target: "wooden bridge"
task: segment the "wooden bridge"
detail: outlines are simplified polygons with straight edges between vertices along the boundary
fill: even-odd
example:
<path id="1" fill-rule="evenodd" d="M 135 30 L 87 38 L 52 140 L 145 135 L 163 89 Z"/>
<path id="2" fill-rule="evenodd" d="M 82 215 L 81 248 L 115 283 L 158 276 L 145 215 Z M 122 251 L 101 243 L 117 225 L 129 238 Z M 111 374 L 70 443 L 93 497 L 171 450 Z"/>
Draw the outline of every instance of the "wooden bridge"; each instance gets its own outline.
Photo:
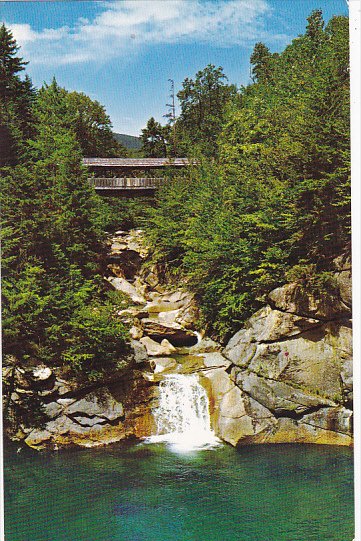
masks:
<path id="1" fill-rule="evenodd" d="M 93 177 L 89 178 L 89 182 L 99 194 L 106 195 L 123 195 L 127 196 L 148 195 L 152 195 L 155 191 L 165 179 L 161 177 L 148 177 L 137 175 L 130 177 L 128 173 L 141 172 L 148 172 L 154 170 L 174 168 L 177 169 L 197 163 L 184 158 L 84 158 L 82 163 L 86 166 L 94 173 Z M 107 172 L 109 176 L 103 176 Z M 113 177 L 109 174 L 113 172 Z"/>
<path id="2" fill-rule="evenodd" d="M 163 178 L 147 177 L 94 177 L 89 179 L 89 183 L 94 187 L 96 191 L 105 195 L 110 195 L 114 192 L 139 191 L 150 192 L 154 192 L 164 180 Z"/>

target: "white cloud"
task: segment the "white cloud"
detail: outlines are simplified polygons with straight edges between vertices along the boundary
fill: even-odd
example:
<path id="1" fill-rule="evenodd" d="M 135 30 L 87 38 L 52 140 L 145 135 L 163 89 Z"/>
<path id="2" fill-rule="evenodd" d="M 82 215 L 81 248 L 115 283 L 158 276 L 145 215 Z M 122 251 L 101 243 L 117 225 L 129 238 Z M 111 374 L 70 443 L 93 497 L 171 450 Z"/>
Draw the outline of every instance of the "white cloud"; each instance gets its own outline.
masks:
<path id="1" fill-rule="evenodd" d="M 32 63 L 53 64 L 67 64 L 114 58 L 139 51 L 142 47 L 160 44 L 185 43 L 204 43 L 227 47 L 227 46 L 251 44 L 258 40 L 269 40 L 285 39 L 285 36 L 274 36 L 265 30 L 265 18 L 271 14 L 271 9 L 265 0 L 126 0 L 118 2 L 102 2 L 103 11 L 92 21 L 79 17 L 73 27 L 47 28 L 38 32 L 33 30 L 29 24 L 14 24 L 10 25 L 16 39 L 22 47 L 22 51 Z"/>
<path id="2" fill-rule="evenodd" d="M 37 33 L 32 30 L 29 24 L 11 24 L 6 25 L 11 28 L 13 35 L 18 43 L 23 46 L 30 42 L 37 40 Z"/>

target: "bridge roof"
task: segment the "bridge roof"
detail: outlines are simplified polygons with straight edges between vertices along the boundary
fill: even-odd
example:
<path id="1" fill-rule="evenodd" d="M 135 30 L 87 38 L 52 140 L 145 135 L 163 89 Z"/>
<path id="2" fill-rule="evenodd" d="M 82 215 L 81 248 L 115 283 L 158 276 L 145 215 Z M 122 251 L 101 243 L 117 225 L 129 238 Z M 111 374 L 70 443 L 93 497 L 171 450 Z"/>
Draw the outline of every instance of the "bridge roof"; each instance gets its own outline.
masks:
<path id="1" fill-rule="evenodd" d="M 83 164 L 87 166 L 100 167 L 136 168 L 146 169 L 147 168 L 156 168 L 168 166 L 175 167 L 182 167 L 190 165 L 190 161 L 186 158 L 100 158 L 94 157 L 96 158 L 83 158 Z M 197 162 L 192 162 L 194 164 Z"/>

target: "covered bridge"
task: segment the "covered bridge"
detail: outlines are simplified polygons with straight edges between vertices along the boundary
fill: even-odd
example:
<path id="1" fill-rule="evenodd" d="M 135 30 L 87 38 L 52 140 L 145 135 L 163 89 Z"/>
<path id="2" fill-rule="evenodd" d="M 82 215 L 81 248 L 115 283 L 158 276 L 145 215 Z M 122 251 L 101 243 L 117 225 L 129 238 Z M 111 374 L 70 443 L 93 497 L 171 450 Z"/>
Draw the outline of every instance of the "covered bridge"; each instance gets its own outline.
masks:
<path id="1" fill-rule="evenodd" d="M 84 158 L 82 163 L 86 166 L 94 173 L 94 177 L 88 178 L 90 183 L 98 193 L 105 195 L 142 195 L 152 193 L 163 181 L 163 177 L 157 177 L 147 174 L 153 170 L 177 169 L 196 164 L 196 162 L 191 162 L 186 158 Z"/>

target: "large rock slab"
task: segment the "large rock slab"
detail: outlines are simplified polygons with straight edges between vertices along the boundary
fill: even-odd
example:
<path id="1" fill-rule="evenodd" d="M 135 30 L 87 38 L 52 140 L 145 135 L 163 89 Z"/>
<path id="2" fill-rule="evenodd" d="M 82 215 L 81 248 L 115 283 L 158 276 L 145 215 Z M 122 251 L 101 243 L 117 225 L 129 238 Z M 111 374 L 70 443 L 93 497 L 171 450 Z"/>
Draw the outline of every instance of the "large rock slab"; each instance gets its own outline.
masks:
<path id="1" fill-rule="evenodd" d="M 270 411 L 247 395 L 233 382 L 229 374 L 222 368 L 218 368 L 203 372 L 201 379 L 202 385 L 207 389 L 210 399 L 210 409 L 212 424 L 217 436 L 229 443 L 235 446 L 246 439 L 252 438 L 256 435 L 274 426 L 276 420 Z"/>
<path id="2" fill-rule="evenodd" d="M 111 284 L 116 290 L 120 291 L 129 297 L 134 304 L 145 304 L 146 300 L 130 282 L 123 278 L 115 277 L 109 277 L 108 280 Z"/>
<path id="3" fill-rule="evenodd" d="M 141 325 L 145 334 L 154 340 L 160 340 L 167 339 L 173 346 L 191 346 L 197 343 L 198 339 L 194 332 L 184 329 L 179 326 L 167 326 L 150 319 L 146 318 L 141 320 Z"/>
<path id="4" fill-rule="evenodd" d="M 345 317 L 350 316 L 350 305 L 345 304 L 342 299 L 340 290 L 335 289 L 331 295 L 316 295 L 310 291 L 306 291 L 300 284 L 294 282 L 275 289 L 268 295 L 271 306 L 276 309 L 286 312 L 308 317 L 320 319 L 330 319 L 336 317 Z M 349 291 L 350 286 L 342 281 L 343 294 L 347 296 L 345 291 Z M 341 277 L 338 282 L 341 284 Z"/>
<path id="5" fill-rule="evenodd" d="M 223 351 L 223 355 L 235 365 L 241 367 L 247 367 L 256 352 L 257 346 L 254 340 L 253 333 L 251 329 L 241 329 L 231 338 L 226 346 Z"/>
<path id="6" fill-rule="evenodd" d="M 337 407 L 333 408 L 323 408 L 317 411 L 302 417 L 301 423 L 309 425 L 313 427 L 342 434 L 349 436 L 352 436 L 352 428 L 353 412 L 343 407 Z"/>
<path id="7" fill-rule="evenodd" d="M 235 365 L 240 368 L 249 370 L 261 376 L 288 382 L 296 387 L 305 387 L 313 393 L 318 393 L 339 402 L 346 388 L 342 381 L 341 374 L 345 363 L 349 363 L 352 355 L 352 330 L 348 319 L 341 318 L 336 320 L 326 321 L 303 317 L 277 310 L 272 310 L 269 306 L 260 310 L 247 322 L 246 327 L 233 336 L 223 351 L 223 355 Z"/>
<path id="8" fill-rule="evenodd" d="M 273 443 L 295 443 L 312 444 L 333 445 L 352 446 L 352 436 L 339 432 L 322 428 L 305 422 L 299 421 L 284 417 L 277 419 L 277 422 L 273 429 L 255 436 L 251 441 L 241 443 L 260 443 L 264 444 Z"/>
<path id="9" fill-rule="evenodd" d="M 203 363 L 205 367 L 210 368 L 221 368 L 225 369 L 229 368 L 230 365 L 231 367 L 231 362 L 224 357 L 220 352 L 207 352 L 202 355 L 203 359 Z"/>
<path id="10" fill-rule="evenodd" d="M 74 402 L 63 410 L 67 415 L 87 417 L 95 417 L 95 416 L 107 421 L 114 421 L 123 417 L 124 415 L 124 409 L 122 404 L 116 401 L 108 391 L 104 389 L 100 392 L 94 392 L 90 393 L 83 398 Z"/>
<path id="11" fill-rule="evenodd" d="M 233 387 L 230 391 L 223 396 L 220 407 L 217 430 L 217 434 L 225 441 L 233 445 L 238 445 L 244 440 L 248 441 L 257 435 L 273 427 L 275 423 L 275 419 L 271 412 L 250 398 L 245 396 L 238 387 Z"/>
<path id="12" fill-rule="evenodd" d="M 38 426 L 27 429 L 23 437 L 25 444 L 35 449 L 55 449 L 78 446 L 83 447 L 91 447 L 113 443 L 129 437 L 140 437 L 152 435 L 155 429 L 155 421 L 152 414 L 154 395 L 154 388 L 149 383 L 145 382 L 140 371 L 133 370 L 131 378 L 125 378 L 106 387 L 101 387 L 94 391 L 88 392 L 84 397 L 58 398 L 55 402 L 51 402 L 44 407 L 48 420 L 42 428 Z"/>
<path id="13" fill-rule="evenodd" d="M 296 418 L 302 416 L 307 412 L 311 412 L 320 407 L 333 406 L 337 405 L 333 402 L 320 396 L 310 394 L 280 381 L 277 381 L 261 377 L 252 372 L 241 371 L 236 369 L 234 375 L 236 384 L 246 393 L 277 416 L 286 416 Z"/>

